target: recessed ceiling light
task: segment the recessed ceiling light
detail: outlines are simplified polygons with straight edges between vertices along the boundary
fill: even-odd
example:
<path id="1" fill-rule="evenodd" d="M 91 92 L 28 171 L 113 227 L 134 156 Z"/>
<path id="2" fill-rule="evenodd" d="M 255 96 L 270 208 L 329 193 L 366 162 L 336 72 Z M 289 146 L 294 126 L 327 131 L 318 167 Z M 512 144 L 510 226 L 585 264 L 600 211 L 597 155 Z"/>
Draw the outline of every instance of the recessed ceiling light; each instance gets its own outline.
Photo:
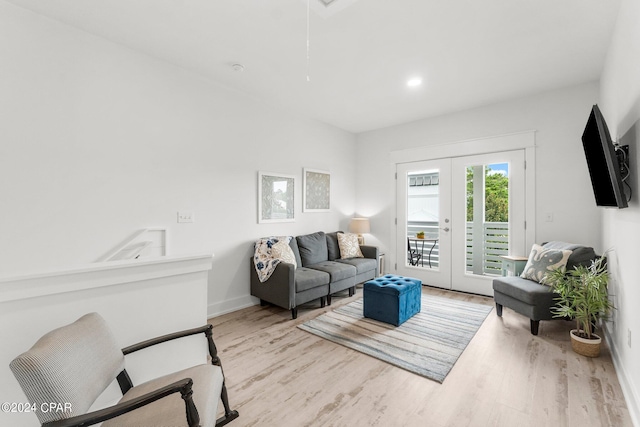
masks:
<path id="1" fill-rule="evenodd" d="M 242 64 L 238 63 L 233 63 L 232 65 L 231 63 L 231 68 L 236 72 L 243 72 L 245 68 Z"/>
<path id="2" fill-rule="evenodd" d="M 422 78 L 416 77 L 417 78 L 412 78 L 407 81 L 407 86 L 410 87 L 416 87 L 421 85 L 422 83 Z"/>

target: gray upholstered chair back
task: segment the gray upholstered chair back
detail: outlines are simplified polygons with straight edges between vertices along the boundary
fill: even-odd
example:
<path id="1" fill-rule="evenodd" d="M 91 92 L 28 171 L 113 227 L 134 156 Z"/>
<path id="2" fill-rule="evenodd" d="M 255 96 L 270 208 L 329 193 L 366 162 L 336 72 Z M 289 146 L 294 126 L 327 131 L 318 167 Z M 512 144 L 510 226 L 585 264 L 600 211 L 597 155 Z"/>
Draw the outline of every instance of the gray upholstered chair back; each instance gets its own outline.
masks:
<path id="1" fill-rule="evenodd" d="M 10 363 L 10 367 L 31 404 L 35 404 L 38 409 L 40 405 L 52 403 L 70 404 L 73 412 L 65 411 L 37 411 L 36 413 L 41 423 L 59 420 L 86 413 L 97 398 L 124 368 L 124 357 L 114 337 L 103 318 L 96 313 L 89 313 L 73 323 L 51 331 L 38 340 L 31 349 L 17 357 Z"/>

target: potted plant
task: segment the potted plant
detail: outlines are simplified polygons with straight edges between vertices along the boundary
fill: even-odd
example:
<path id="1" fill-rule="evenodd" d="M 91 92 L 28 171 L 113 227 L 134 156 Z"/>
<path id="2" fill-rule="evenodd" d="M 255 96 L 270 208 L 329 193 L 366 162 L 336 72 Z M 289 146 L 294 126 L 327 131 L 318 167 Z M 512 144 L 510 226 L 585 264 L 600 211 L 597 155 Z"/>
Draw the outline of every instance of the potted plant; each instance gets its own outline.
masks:
<path id="1" fill-rule="evenodd" d="M 554 309 L 554 317 L 558 317 L 574 319 L 578 327 L 570 332 L 573 350 L 582 355 L 590 357 L 597 357 L 600 352 L 601 338 L 593 332 L 599 318 L 606 318 L 614 307 L 609 299 L 607 290 L 608 278 L 606 258 L 603 256 L 592 262 L 590 266 L 578 265 L 572 270 L 566 272 L 564 268 L 552 271 L 545 276 L 545 283 L 551 285 L 558 296 L 555 301 L 559 302 Z"/>
<path id="2" fill-rule="evenodd" d="M 420 239 L 424 239 L 425 235 L 424 231 L 420 231 L 416 233 L 416 238 Z"/>

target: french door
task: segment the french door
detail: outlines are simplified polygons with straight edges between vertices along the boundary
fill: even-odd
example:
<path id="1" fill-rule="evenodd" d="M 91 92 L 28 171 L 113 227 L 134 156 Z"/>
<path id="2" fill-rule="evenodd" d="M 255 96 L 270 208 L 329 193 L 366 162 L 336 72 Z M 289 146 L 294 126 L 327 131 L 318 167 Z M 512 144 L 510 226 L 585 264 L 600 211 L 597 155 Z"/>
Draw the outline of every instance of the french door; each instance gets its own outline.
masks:
<path id="1" fill-rule="evenodd" d="M 492 278 L 501 273 L 501 255 L 525 254 L 525 195 L 524 150 L 504 152 L 397 164 L 396 270 L 398 274 L 420 278 L 424 284 L 444 288 L 492 296 Z"/>

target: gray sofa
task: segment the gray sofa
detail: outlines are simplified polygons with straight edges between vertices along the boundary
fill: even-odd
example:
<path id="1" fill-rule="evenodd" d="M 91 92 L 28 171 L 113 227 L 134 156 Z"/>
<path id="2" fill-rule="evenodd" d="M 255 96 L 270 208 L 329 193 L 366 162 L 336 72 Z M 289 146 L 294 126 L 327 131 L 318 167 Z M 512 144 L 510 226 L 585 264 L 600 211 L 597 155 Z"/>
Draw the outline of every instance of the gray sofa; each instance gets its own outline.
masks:
<path id="1" fill-rule="evenodd" d="M 538 334 L 540 320 L 553 320 L 552 308 L 556 305 L 556 296 L 552 287 L 527 279 L 516 276 L 493 278 L 494 299 L 496 306 L 496 314 L 501 318 L 503 305 L 530 319 L 530 332 L 534 335 Z M 593 248 L 580 245 L 562 242 L 549 242 L 542 245 L 546 249 L 572 250 L 565 269 L 570 270 L 579 265 L 589 265 L 596 257 Z"/>
<path id="2" fill-rule="evenodd" d="M 291 310 L 293 320 L 297 317 L 297 309 L 299 305 L 318 299 L 322 308 L 326 303 L 331 304 L 331 295 L 348 289 L 350 296 L 354 294 L 356 284 L 372 279 L 377 276 L 378 266 L 378 247 L 362 245 L 360 247 L 364 258 L 341 259 L 337 236 L 337 232 L 329 233 L 317 232 L 292 238 L 289 244 L 296 258 L 297 268 L 292 264 L 280 262 L 270 278 L 264 282 L 259 282 L 252 256 L 250 264 L 251 271 L 250 276 L 251 295 L 260 299 L 261 305 L 268 303 Z"/>

